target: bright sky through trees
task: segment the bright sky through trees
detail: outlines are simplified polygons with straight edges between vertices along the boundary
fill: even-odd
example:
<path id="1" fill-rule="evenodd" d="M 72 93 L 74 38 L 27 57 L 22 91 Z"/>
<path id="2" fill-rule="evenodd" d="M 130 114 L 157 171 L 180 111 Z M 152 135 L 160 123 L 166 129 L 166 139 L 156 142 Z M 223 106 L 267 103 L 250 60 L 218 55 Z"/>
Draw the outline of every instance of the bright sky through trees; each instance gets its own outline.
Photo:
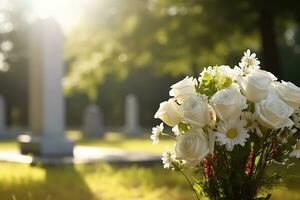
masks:
<path id="1" fill-rule="evenodd" d="M 35 16 L 37 16 L 43 18 L 52 17 L 58 21 L 62 26 L 65 31 L 69 30 L 73 27 L 78 24 L 85 8 L 95 1 L 96 0 L 32 0 L 33 14 Z"/>

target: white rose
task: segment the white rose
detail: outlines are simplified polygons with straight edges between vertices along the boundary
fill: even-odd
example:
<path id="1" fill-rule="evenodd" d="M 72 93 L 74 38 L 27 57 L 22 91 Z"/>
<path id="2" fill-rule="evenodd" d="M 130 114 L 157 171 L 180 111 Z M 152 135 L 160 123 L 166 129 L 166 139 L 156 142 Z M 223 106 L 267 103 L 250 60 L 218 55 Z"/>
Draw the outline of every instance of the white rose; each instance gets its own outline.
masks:
<path id="1" fill-rule="evenodd" d="M 214 94 L 211 100 L 212 105 L 217 115 L 220 119 L 225 120 L 231 118 L 236 118 L 240 116 L 242 112 L 243 109 L 247 108 L 246 99 L 241 93 L 240 94 L 239 87 L 235 84 L 234 84 L 228 88 L 223 89 Z"/>
<path id="2" fill-rule="evenodd" d="M 207 100 L 204 96 L 193 95 L 195 96 L 191 96 L 182 104 L 183 116 L 183 121 L 184 121 L 194 126 L 203 127 L 209 124 L 211 120 L 210 108 L 209 108 Z"/>
<path id="3" fill-rule="evenodd" d="M 249 74 L 245 77 L 241 77 L 238 79 L 238 83 L 239 83 L 245 95 L 249 100 L 253 102 L 257 102 L 263 99 L 267 96 L 270 84 L 271 84 L 274 79 L 277 79 L 272 74 L 263 70 L 258 69 L 251 71 L 253 72 Z"/>
<path id="4" fill-rule="evenodd" d="M 255 114 L 257 119 L 260 124 L 268 128 L 277 129 L 285 127 L 289 127 L 293 125 L 294 123 L 289 117 L 293 114 L 294 110 L 293 108 L 289 106 L 276 96 L 270 95 L 268 95 L 268 97 L 260 102 L 255 104 Z"/>
<path id="5" fill-rule="evenodd" d="M 205 134 L 202 129 L 198 129 L 192 128 L 185 133 L 179 136 L 175 147 L 176 154 L 178 158 L 187 161 L 188 163 L 192 163 L 196 164 L 198 162 L 204 159 L 209 153 L 209 145 L 207 136 Z"/>
<path id="6" fill-rule="evenodd" d="M 160 118 L 163 121 L 168 125 L 171 126 L 175 126 L 180 123 L 180 122 L 182 118 L 182 112 L 179 107 L 177 103 L 173 100 L 175 99 L 168 99 L 170 100 L 161 103 L 159 108 L 154 117 L 156 118 Z"/>
<path id="7" fill-rule="evenodd" d="M 294 83 L 282 81 L 280 84 L 279 82 L 273 85 L 277 94 L 284 102 L 295 109 L 299 108 L 300 104 L 300 88 L 293 84 Z"/>
<path id="8" fill-rule="evenodd" d="M 172 96 L 180 103 L 184 102 L 186 99 L 193 95 L 196 95 L 196 91 L 195 86 L 197 82 L 194 78 L 190 77 L 187 77 L 182 80 L 171 86 L 171 91 L 170 89 L 169 95 Z"/>
<path id="9" fill-rule="evenodd" d="M 300 129 L 300 109 L 296 109 L 293 115 L 291 116 L 293 116 L 293 120 L 295 124 L 295 127 L 299 129 Z"/>

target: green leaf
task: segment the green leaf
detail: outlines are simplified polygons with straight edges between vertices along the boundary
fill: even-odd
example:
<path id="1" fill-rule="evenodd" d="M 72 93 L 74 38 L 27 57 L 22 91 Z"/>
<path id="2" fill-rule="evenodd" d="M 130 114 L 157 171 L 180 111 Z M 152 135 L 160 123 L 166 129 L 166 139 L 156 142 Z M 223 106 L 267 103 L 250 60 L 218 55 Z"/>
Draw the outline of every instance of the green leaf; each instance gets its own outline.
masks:
<path id="1" fill-rule="evenodd" d="M 232 79 L 230 77 L 220 74 L 222 73 L 216 72 L 215 76 L 207 72 L 205 72 L 202 77 L 202 81 L 201 82 L 196 90 L 198 93 L 203 94 L 209 97 L 209 98 L 213 96 L 216 92 L 222 89 L 227 88 L 233 83 Z"/>

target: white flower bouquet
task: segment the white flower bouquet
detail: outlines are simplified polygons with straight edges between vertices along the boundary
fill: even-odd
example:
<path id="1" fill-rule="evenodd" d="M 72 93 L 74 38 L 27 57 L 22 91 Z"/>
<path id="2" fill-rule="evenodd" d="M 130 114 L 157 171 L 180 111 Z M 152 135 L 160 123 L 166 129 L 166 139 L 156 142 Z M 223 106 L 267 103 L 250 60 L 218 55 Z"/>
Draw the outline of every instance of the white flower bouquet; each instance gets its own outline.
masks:
<path id="1" fill-rule="evenodd" d="M 171 86 L 170 94 L 173 98 L 161 103 L 155 117 L 160 119 L 171 128 L 173 133 L 164 133 L 164 124 L 162 123 L 158 126 L 153 128 L 151 138 L 154 144 L 158 144 L 160 136 L 166 136 L 174 139 L 174 147 L 167 149 L 162 158 L 164 168 L 172 169 L 181 172 L 189 182 L 198 199 L 201 193 L 213 200 L 238 200 L 269 199 L 271 195 L 264 197 L 258 197 L 261 188 L 279 179 L 279 174 L 266 174 L 266 169 L 272 164 L 287 164 L 289 156 L 300 158 L 300 141 L 296 140 L 295 134 L 300 125 L 300 88 L 289 82 L 283 81 L 279 82 L 275 76 L 269 72 L 260 69 L 260 63 L 254 54 L 247 50 L 238 66 L 231 68 L 225 65 L 205 68 L 198 78 L 187 77 L 179 82 Z M 186 170 L 192 169 L 192 177 L 186 176 Z"/>

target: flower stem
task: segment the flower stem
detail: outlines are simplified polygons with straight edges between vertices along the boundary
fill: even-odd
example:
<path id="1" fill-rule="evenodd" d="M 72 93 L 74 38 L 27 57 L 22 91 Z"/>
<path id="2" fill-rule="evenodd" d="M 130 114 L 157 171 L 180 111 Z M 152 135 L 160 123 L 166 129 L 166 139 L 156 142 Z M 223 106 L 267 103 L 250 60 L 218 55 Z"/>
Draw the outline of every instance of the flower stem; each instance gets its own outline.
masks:
<path id="1" fill-rule="evenodd" d="M 179 170 L 181 173 L 183 175 L 190 185 L 197 198 L 197 200 L 200 200 L 200 197 L 198 195 L 196 190 L 195 190 L 193 185 L 189 179 L 183 171 L 184 170 L 180 169 Z"/>

